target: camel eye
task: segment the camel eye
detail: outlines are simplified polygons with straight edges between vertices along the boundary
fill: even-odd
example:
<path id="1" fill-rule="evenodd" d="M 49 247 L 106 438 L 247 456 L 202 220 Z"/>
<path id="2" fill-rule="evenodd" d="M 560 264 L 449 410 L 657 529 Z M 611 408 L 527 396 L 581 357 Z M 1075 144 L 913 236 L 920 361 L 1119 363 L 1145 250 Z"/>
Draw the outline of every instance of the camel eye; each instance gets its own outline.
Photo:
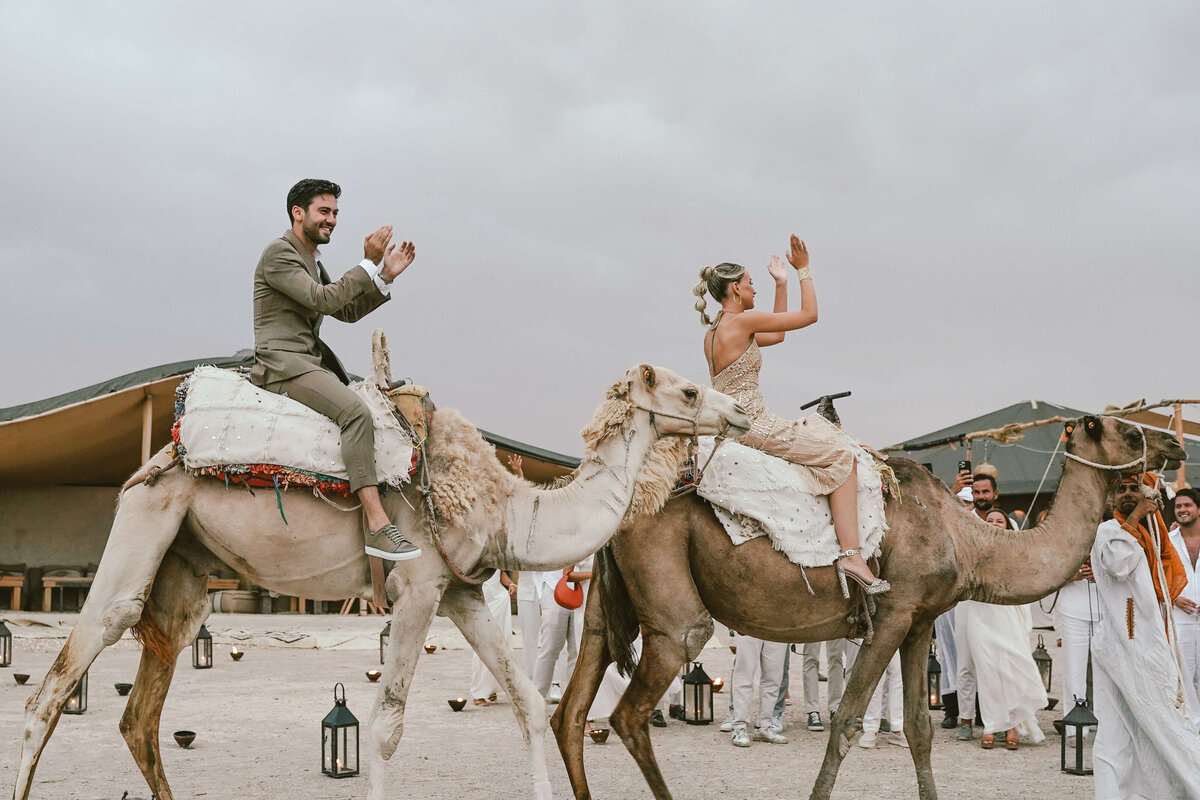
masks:
<path id="1" fill-rule="evenodd" d="M 694 401 L 698 397 L 698 393 L 696 389 L 690 387 L 683 390 L 683 395 L 690 401 Z"/>

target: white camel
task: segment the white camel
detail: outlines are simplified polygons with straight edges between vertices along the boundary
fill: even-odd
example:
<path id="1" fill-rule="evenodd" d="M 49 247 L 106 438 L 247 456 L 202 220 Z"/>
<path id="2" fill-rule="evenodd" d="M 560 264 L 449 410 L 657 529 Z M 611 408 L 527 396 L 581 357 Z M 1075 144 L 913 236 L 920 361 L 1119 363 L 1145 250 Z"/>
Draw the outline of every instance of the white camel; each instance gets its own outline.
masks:
<path id="1" fill-rule="evenodd" d="M 158 723 L 179 652 L 190 644 L 210 610 L 206 592 L 207 575 L 222 567 L 231 568 L 260 586 L 290 595 L 321 599 L 372 596 L 358 515 L 344 513 L 307 494 L 288 495 L 288 523 L 283 523 L 272 492 L 228 491 L 222 483 L 172 469 L 146 485 L 141 479 L 171 463 L 171 453 L 164 449 L 127 482 L 95 581 L 67 642 L 27 707 L 13 800 L 27 800 L 37 763 L 70 692 L 98 654 L 131 627 L 144 644 L 139 670 L 119 727 L 152 792 L 161 800 L 173 800 L 159 753 Z M 731 398 L 685 379 L 667 369 L 641 365 L 614 384 L 592 422 L 584 429 L 585 459 L 569 485 L 541 490 L 507 473 L 475 428 L 453 409 L 434 412 L 426 445 L 430 484 L 447 559 L 468 575 L 480 569 L 549 570 L 578 562 L 605 545 L 640 492 L 661 498 L 674 482 L 672 450 L 696 434 L 745 433 L 750 421 Z M 543 701 L 490 617 L 479 586 L 459 581 L 433 544 L 417 489 L 408 486 L 405 500 L 392 493 L 385 502 L 390 515 L 425 554 L 395 566 L 386 584 L 393 611 L 382 689 L 369 723 L 369 799 L 385 798 L 385 766 L 401 740 L 406 699 L 417 658 L 435 614 L 449 617 L 508 692 L 529 753 L 536 799 L 552 798 L 543 747 L 547 720 Z"/>

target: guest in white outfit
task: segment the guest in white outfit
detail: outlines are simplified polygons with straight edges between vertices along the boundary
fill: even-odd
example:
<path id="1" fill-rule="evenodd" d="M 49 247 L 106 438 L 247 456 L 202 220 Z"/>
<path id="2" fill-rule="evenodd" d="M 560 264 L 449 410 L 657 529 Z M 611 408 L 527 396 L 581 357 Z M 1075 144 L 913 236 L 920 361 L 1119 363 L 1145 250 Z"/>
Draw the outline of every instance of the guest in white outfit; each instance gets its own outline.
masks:
<path id="1" fill-rule="evenodd" d="M 882 740 L 885 743 L 907 748 L 909 744 L 903 731 L 903 699 L 902 676 L 899 652 L 894 654 L 875 688 L 862 721 L 863 733 L 858 742 L 859 747 L 867 749 L 875 748 L 880 740 L 878 736 L 886 697 L 890 730 Z"/>
<path id="2" fill-rule="evenodd" d="M 540 573 L 525 571 L 518 574 L 517 589 L 517 616 L 522 638 L 523 656 L 523 664 L 527 677 L 533 679 L 537 659 L 541 616 L 540 605 L 541 588 Z M 518 477 L 524 479 L 522 456 L 511 453 L 508 458 L 508 464 L 512 472 Z"/>
<path id="3" fill-rule="evenodd" d="M 1087 700 L 1087 666 L 1092 641 L 1100 622 L 1101 605 L 1089 557 L 1071 579 L 1058 592 L 1054 607 L 1055 627 L 1062 642 L 1061 670 L 1066 711 L 1070 711 L 1076 700 Z"/>
<path id="4" fill-rule="evenodd" d="M 1180 650 L 1184 682 L 1187 689 L 1193 722 L 1200 725 L 1200 578 L 1197 574 L 1197 564 L 1200 558 L 1200 493 L 1188 487 L 1179 491 L 1174 498 L 1174 506 L 1177 528 L 1170 533 L 1170 540 L 1184 565 L 1188 581 L 1184 590 L 1174 602 L 1173 614 L 1177 633 L 1177 644 Z"/>
<path id="5" fill-rule="evenodd" d="M 963 600 L 956 608 L 955 632 L 958 655 L 958 691 L 960 707 L 960 726 L 969 732 L 973 720 L 962 715 L 973 709 L 978 681 L 979 705 L 985 732 L 981 739 L 983 749 L 994 747 L 996 733 L 1005 733 L 1005 749 L 1018 749 L 1020 737 L 1034 744 L 1046 739 L 1037 723 L 1036 712 L 1047 705 L 1046 694 L 1029 646 L 1031 619 L 1027 606 L 1006 606 Z M 1010 530 L 1011 522 L 1006 514 L 997 508 L 986 513 L 985 521 L 1002 530 Z"/>
<path id="6" fill-rule="evenodd" d="M 506 643 L 511 646 L 512 627 L 511 614 L 511 598 L 516 594 L 517 586 L 503 571 L 499 570 L 482 585 L 484 598 L 492 618 L 504 635 Z M 475 705 L 486 706 L 497 700 L 501 686 L 477 654 L 473 654 L 472 671 L 471 696 Z"/>
<path id="7" fill-rule="evenodd" d="M 844 692 L 846 671 L 844 662 L 846 643 L 845 638 L 823 642 L 805 643 L 802 648 L 802 667 L 804 699 L 807 729 L 811 731 L 821 731 L 826 730 L 820 712 L 819 691 L 819 663 L 822 646 L 824 646 L 827 660 L 827 711 L 830 719 L 839 707 Z"/>
<path id="8" fill-rule="evenodd" d="M 539 573 L 541 619 L 538 655 L 534 671 L 534 684 L 543 697 L 549 696 L 556 662 L 565 645 L 567 650 L 567 676 L 573 673 L 582 637 L 582 627 L 585 604 L 574 610 L 563 608 L 554 600 L 554 587 L 565 574 L 570 582 L 579 584 L 586 599 L 588 582 L 590 582 L 593 557 L 589 556 L 586 560 L 570 568 Z"/>
<path id="9" fill-rule="evenodd" d="M 751 737 L 747 730 L 752 719 L 755 723 L 752 738 L 756 741 L 775 743 L 787 743 L 787 738 L 782 733 L 782 720 L 773 716 L 782 680 L 784 659 L 787 647 L 787 643 L 766 641 L 749 636 L 739 635 L 731 679 L 733 707 L 731 741 L 734 746 L 749 747 Z M 759 684 L 759 701 L 757 715 L 752 710 L 755 681 Z"/>
<path id="10" fill-rule="evenodd" d="M 1101 624 L 1093 642 L 1095 710 L 1098 723 L 1093 755 L 1095 795 L 1098 800 L 1122 800 L 1140 796 L 1161 800 L 1193 800 L 1200 797 L 1200 740 L 1189 714 L 1174 649 L 1163 624 L 1162 605 L 1173 602 L 1183 587 L 1178 571 L 1183 565 L 1166 563 L 1177 556 L 1168 544 L 1155 499 L 1143 496 L 1139 479 L 1133 477 L 1120 481 L 1114 492 L 1114 519 L 1100 524 L 1091 554 L 1092 568 L 1103 607 Z M 1161 545 L 1153 540 L 1155 526 L 1162 533 Z M 1159 578 L 1160 571 L 1166 578 L 1166 586 Z"/>

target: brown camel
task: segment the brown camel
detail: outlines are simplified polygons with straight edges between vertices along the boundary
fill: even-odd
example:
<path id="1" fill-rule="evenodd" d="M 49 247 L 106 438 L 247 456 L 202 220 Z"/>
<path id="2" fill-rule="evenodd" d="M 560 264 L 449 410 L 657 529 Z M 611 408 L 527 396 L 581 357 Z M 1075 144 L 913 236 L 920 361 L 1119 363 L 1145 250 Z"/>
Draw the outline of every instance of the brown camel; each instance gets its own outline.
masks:
<path id="1" fill-rule="evenodd" d="M 611 716 L 611 725 L 639 765 L 656 799 L 671 798 L 652 751 L 647 726 L 652 709 L 682 665 L 697 655 L 713 631 L 713 618 L 744 634 L 779 642 L 817 642 L 853 635 L 856 607 L 861 595 L 844 602 L 832 567 L 808 570 L 811 595 L 799 569 L 761 537 L 735 547 L 706 502 L 692 494 L 670 501 L 659 514 L 630 517 L 598 557 L 586 612 L 582 647 L 574 674 L 551 721 L 577 799 L 590 798 L 583 762 L 582 727 L 608 663 L 634 672 L 629 687 Z M 901 493 L 888 499 L 886 509 L 891 530 L 884 541 L 879 573 L 893 582 L 892 591 L 877 598 L 873 641 L 862 648 L 831 726 L 825 758 L 811 793 L 812 800 L 829 799 L 842 760 L 860 729 L 859 720 L 884 669 L 898 648 L 902 658 L 905 722 L 921 800 L 937 800 L 930 758 L 932 733 L 925 699 L 925 667 L 934 618 L 963 599 L 1011 605 L 1032 602 L 1064 584 L 1088 556 L 1103 509 L 1105 492 L 1113 472 L 1105 467 L 1134 464 L 1153 470 L 1187 456 L 1171 437 L 1109 417 L 1085 417 L 1079 425 L 1068 426 L 1067 459 L 1054 506 L 1040 526 L 1021 532 L 1002 532 L 965 512 L 943 483 L 912 460 L 891 458 Z M 644 638 L 641 661 L 633 667 L 628 646 L 640 629 Z"/>
<path id="2" fill-rule="evenodd" d="M 120 727 L 135 761 L 157 799 L 172 800 L 159 749 L 158 724 L 179 652 L 191 642 L 210 609 L 205 590 L 207 574 L 226 564 L 259 585 L 288 594 L 320 599 L 372 596 L 358 515 L 342 513 L 308 493 L 288 494 L 288 521 L 282 520 L 272 492 L 228 491 L 222 483 L 171 468 L 151 485 L 140 480 L 172 460 L 164 449 L 126 484 L 93 586 L 67 642 L 27 706 L 14 792 L 15 800 L 27 800 L 38 761 L 70 693 L 96 656 L 132 627 L 144 643 L 141 662 Z M 539 489 L 506 472 L 476 429 L 452 409 L 434 413 L 425 445 L 432 497 L 448 557 L 469 575 L 480 568 L 550 570 L 579 562 L 610 539 L 630 506 L 662 501 L 677 477 L 670 454 L 695 434 L 748 431 L 749 419 L 727 395 L 697 385 L 664 368 L 636 366 L 612 386 L 592 422 L 584 429 L 585 457 L 572 484 L 556 489 Z M 550 800 L 551 792 L 544 755 L 545 705 L 491 618 L 479 586 L 460 582 L 437 552 L 421 511 L 424 500 L 414 486 L 386 498 L 388 514 L 426 554 L 395 566 L 386 584 L 393 607 L 382 691 L 370 721 L 368 798 L 385 798 L 386 765 L 402 737 L 405 703 L 420 649 L 435 613 L 449 617 L 510 695 L 528 749 L 536 799 Z"/>

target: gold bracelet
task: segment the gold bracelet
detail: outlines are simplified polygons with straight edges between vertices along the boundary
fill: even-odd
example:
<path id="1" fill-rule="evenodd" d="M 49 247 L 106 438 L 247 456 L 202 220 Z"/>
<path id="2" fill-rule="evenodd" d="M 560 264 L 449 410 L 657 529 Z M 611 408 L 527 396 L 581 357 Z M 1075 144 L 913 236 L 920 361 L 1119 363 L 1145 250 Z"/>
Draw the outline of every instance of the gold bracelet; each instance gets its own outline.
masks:
<path id="1" fill-rule="evenodd" d="M 798 270 L 797 271 L 799 282 L 807 279 L 811 281 L 812 277 L 809 266 Z"/>

